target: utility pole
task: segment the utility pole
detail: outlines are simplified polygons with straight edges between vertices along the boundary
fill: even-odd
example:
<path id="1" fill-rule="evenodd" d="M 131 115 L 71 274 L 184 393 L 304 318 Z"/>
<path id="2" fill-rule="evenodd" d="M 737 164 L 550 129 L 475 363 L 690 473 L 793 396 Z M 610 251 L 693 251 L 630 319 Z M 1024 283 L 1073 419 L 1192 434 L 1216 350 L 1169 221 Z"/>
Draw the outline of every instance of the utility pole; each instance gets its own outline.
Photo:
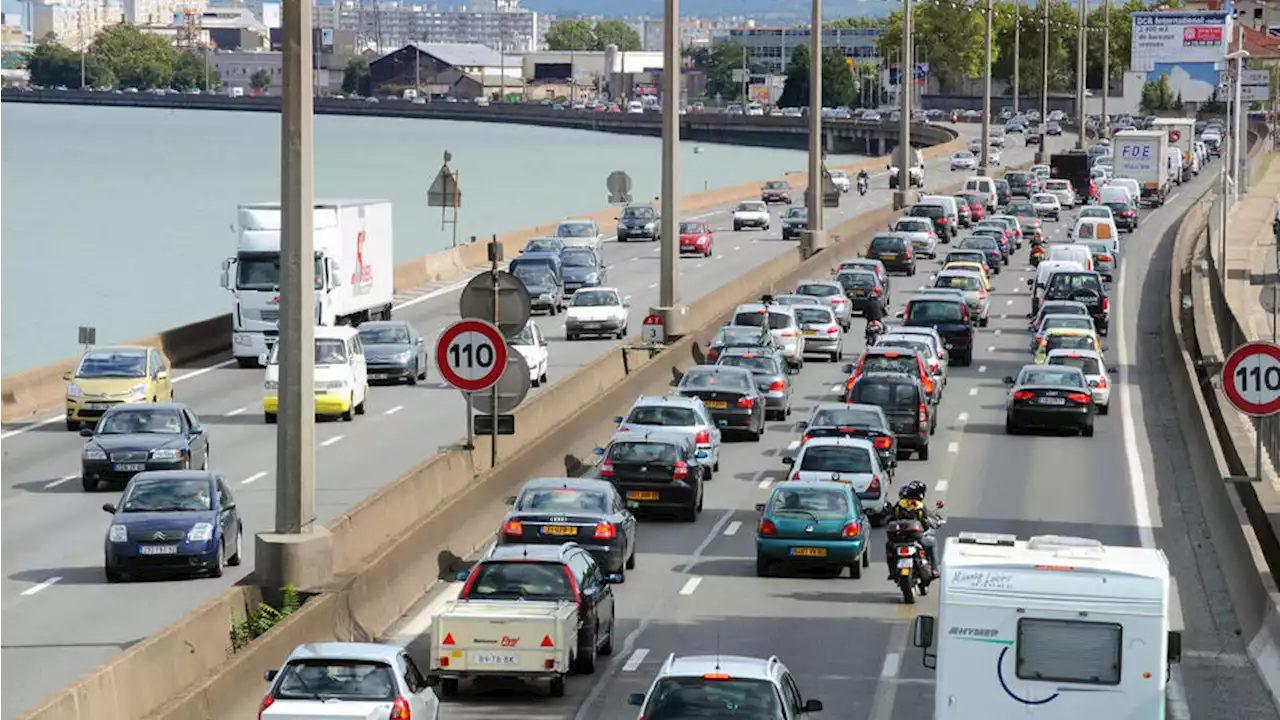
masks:
<path id="1" fill-rule="evenodd" d="M 1041 105 L 1040 132 L 1041 136 L 1037 151 L 1037 163 L 1044 164 L 1048 163 L 1049 154 L 1045 146 L 1047 142 L 1047 135 L 1045 131 L 1047 126 L 1049 110 L 1049 49 L 1050 7 L 1049 0 L 1040 0 L 1043 12 L 1041 78 Z"/>
<path id="2" fill-rule="evenodd" d="M 682 65 L 679 24 L 679 0 L 664 0 L 663 50 L 664 60 L 662 79 L 662 150 L 660 240 L 660 271 L 659 306 L 650 310 L 650 314 L 657 315 L 661 318 L 668 339 L 685 335 L 684 308 L 680 301 L 679 251 L 680 199 L 680 94 Z"/>
<path id="3" fill-rule="evenodd" d="M 499 103 L 506 103 L 505 52 L 505 43 L 499 38 L 500 70 L 500 92 Z M 571 82 L 572 80 L 572 62 L 571 64 Z"/>
<path id="4" fill-rule="evenodd" d="M 315 521 L 315 430 L 314 381 L 315 333 L 314 173 L 313 154 L 314 95 L 312 85 L 312 3 L 308 0 L 286 0 L 283 10 L 283 84 L 281 138 L 281 195 L 280 310 L 278 352 L 279 375 L 278 389 L 275 532 L 257 534 L 255 549 L 255 575 L 270 593 L 291 585 L 303 590 L 319 587 L 332 576 L 332 538 L 327 529 Z"/>
<path id="5" fill-rule="evenodd" d="M 1110 129 L 1108 110 L 1109 82 L 1110 30 L 1111 0 L 1104 0 L 1104 17 L 1103 40 L 1104 47 L 1100 131 L 1101 137 L 1109 137 Z"/>
<path id="6" fill-rule="evenodd" d="M 1020 14 L 1021 0 L 1014 0 L 1015 14 L 1014 45 L 1013 80 L 1013 93 L 1012 110 L 1015 117 L 1019 114 L 1020 98 L 1020 61 L 1021 57 L 1020 48 L 1020 27 L 1021 21 Z"/>
<path id="7" fill-rule="evenodd" d="M 1247 110 L 1242 103 L 1242 84 L 1244 68 L 1244 63 L 1249 54 L 1244 47 L 1244 29 L 1243 24 L 1237 23 L 1238 46 L 1234 96 L 1234 104 L 1235 114 L 1233 119 L 1232 158 L 1232 181 L 1231 196 L 1233 207 L 1242 189 L 1242 183 L 1247 183 L 1247 179 L 1243 177 L 1242 160 L 1243 156 L 1241 151 L 1244 144 L 1245 136 L 1243 129 Z"/>
<path id="8" fill-rule="evenodd" d="M 212 48 L 212 41 L 210 41 L 205 43 L 205 57 L 204 92 L 211 92 L 210 56 Z"/>
<path id="9" fill-rule="evenodd" d="M 744 105 L 749 102 L 748 93 L 748 75 L 747 50 L 744 44 L 742 51 L 741 68 L 741 89 L 742 101 Z"/>
<path id="10" fill-rule="evenodd" d="M 421 61 L 421 52 L 416 41 L 414 45 L 415 73 L 414 71 L 415 81 L 415 92 L 417 95 L 421 95 L 421 81 L 420 77 Z"/>
<path id="11" fill-rule="evenodd" d="M 87 45 L 85 35 L 84 6 L 78 7 L 78 22 L 80 46 L 80 89 L 83 90 L 86 86 L 86 49 Z"/>
<path id="12" fill-rule="evenodd" d="M 1087 0 L 1078 0 L 1079 4 L 1078 34 L 1077 43 L 1077 83 L 1076 93 L 1078 124 L 1078 134 L 1076 142 L 1077 149 L 1084 149 L 1086 145 L 1086 94 L 1087 90 L 1086 67 L 1087 35 Z"/>
<path id="13" fill-rule="evenodd" d="M 990 149 L 992 74 L 992 55 L 994 0 L 987 0 L 985 16 L 985 62 L 983 108 L 982 125 L 982 143 L 980 169 L 980 174 L 984 176 L 990 176 Z"/>
<path id="14" fill-rule="evenodd" d="M 821 6 L 821 0 L 812 0 L 810 38 L 810 99 L 808 177 L 808 230 L 816 234 L 823 230 L 823 189 L 822 86 L 822 52 L 823 48 Z"/>
<path id="15" fill-rule="evenodd" d="M 902 40 L 902 62 L 899 74 L 899 110 L 900 116 L 897 184 L 893 196 L 893 208 L 902 209 L 909 205 L 910 188 L 911 146 L 911 102 L 906 83 L 914 81 L 914 69 L 912 48 L 914 19 L 913 0 L 904 0 Z"/>

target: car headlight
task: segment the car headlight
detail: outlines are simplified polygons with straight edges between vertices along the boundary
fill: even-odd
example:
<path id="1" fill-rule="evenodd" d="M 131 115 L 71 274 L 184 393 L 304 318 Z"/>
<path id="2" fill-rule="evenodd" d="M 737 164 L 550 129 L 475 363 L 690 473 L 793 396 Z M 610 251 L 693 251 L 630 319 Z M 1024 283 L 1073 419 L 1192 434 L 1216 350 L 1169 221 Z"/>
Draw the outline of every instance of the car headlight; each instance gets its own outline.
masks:
<path id="1" fill-rule="evenodd" d="M 315 389 L 320 391 L 341 390 L 347 388 L 347 382 L 344 380 L 332 380 L 328 381 L 315 381 Z"/>
<path id="2" fill-rule="evenodd" d="M 95 447 L 86 447 L 82 453 L 82 458 L 86 460 L 105 460 L 107 457 L 106 453 L 103 449 Z"/>
<path id="3" fill-rule="evenodd" d="M 126 526 L 119 524 L 114 524 L 110 526 L 108 538 L 111 543 L 123 543 L 128 541 L 128 535 Z"/>
<path id="4" fill-rule="evenodd" d="M 213 527 L 212 523 L 205 523 L 201 522 L 194 525 L 188 534 L 187 540 L 191 542 L 205 542 L 212 539 Z"/>
<path id="5" fill-rule="evenodd" d="M 184 452 L 180 449 L 156 449 L 151 451 L 150 458 L 157 460 L 181 460 L 184 456 Z"/>
<path id="6" fill-rule="evenodd" d="M 412 350 L 407 349 L 400 352 L 395 355 L 396 360 L 400 362 L 406 363 L 410 361 L 414 354 Z"/>
<path id="7" fill-rule="evenodd" d="M 264 382 L 264 390 L 269 391 L 274 391 L 278 390 L 278 381 L 272 380 L 268 380 Z"/>
<path id="8" fill-rule="evenodd" d="M 656 224 L 652 222 L 648 222 L 644 226 L 646 230 L 650 230 L 654 229 L 655 225 Z"/>
<path id="9" fill-rule="evenodd" d="M 129 389 L 128 394 L 128 399 L 141 399 L 145 397 L 148 387 L 146 383 L 142 383 L 134 386 Z"/>
<path id="10" fill-rule="evenodd" d="M 73 382 L 67 386 L 66 395 L 69 397 L 79 397 L 83 395 L 83 391 Z"/>

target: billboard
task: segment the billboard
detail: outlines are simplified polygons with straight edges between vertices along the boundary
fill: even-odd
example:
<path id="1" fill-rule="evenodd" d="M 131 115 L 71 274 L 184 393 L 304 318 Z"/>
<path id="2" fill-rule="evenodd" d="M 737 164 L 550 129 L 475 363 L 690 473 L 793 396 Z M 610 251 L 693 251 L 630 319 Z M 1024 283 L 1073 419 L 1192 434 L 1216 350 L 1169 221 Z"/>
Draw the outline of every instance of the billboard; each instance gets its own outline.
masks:
<path id="1" fill-rule="evenodd" d="M 1133 13 L 1132 21 L 1131 67 L 1133 71 L 1150 73 L 1158 64 L 1217 63 L 1223 61 L 1227 53 L 1230 34 L 1230 20 L 1226 12 L 1156 12 L 1152 13 Z"/>

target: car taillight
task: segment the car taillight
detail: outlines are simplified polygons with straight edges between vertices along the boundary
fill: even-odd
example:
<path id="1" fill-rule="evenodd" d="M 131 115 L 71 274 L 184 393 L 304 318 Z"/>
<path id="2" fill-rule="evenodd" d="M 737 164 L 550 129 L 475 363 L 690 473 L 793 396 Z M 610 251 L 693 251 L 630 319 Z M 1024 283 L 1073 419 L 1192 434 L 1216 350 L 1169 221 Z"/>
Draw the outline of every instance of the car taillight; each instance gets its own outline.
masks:
<path id="1" fill-rule="evenodd" d="M 927 407 L 925 403 L 921 403 L 919 406 L 918 415 L 918 419 L 921 424 L 928 423 L 928 412 Z"/>
<path id="2" fill-rule="evenodd" d="M 790 330 L 786 330 L 780 333 L 780 337 L 785 338 L 796 338 L 798 334 L 794 331 Z"/>
<path id="3" fill-rule="evenodd" d="M 834 296 L 831 300 L 832 304 L 837 305 L 842 305 L 846 303 L 846 299 L 838 296 Z"/>
<path id="4" fill-rule="evenodd" d="M 962 306 L 962 321 L 965 323 L 970 323 L 970 318 L 969 312 L 967 306 Z"/>
<path id="5" fill-rule="evenodd" d="M 785 390 L 786 384 L 784 380 L 774 380 L 769 387 L 770 392 L 777 392 Z"/>
<path id="6" fill-rule="evenodd" d="M 393 704 L 389 720 L 411 720 L 411 711 L 409 703 L 407 699 L 403 697 L 397 697 Z"/>
<path id="7" fill-rule="evenodd" d="M 802 436 L 801 441 L 800 441 L 802 445 L 812 439 L 812 436 L 806 434 Z"/>
<path id="8" fill-rule="evenodd" d="M 504 526 L 504 534 L 510 536 L 523 536 L 523 529 L 522 522 L 517 520 L 508 520 Z"/>
<path id="9" fill-rule="evenodd" d="M 1104 297 L 1102 300 L 1102 308 L 1104 312 L 1109 311 L 1109 299 Z"/>
<path id="10" fill-rule="evenodd" d="M 837 325 L 833 325 L 828 327 L 827 332 L 828 335 L 834 335 L 839 334 L 840 330 Z"/>
<path id="11" fill-rule="evenodd" d="M 1097 387 L 1099 389 L 1106 389 L 1109 385 L 1106 377 L 1102 376 L 1099 380 Z"/>
<path id="12" fill-rule="evenodd" d="M 1015 400 L 1023 401 L 1032 399 L 1035 397 L 1035 393 L 1028 391 L 1019 391 L 1014 393 L 1013 398 Z"/>
<path id="13" fill-rule="evenodd" d="M 882 294 L 882 289 L 878 287 L 877 288 L 873 288 L 873 291 L 874 295 L 879 296 Z"/>
<path id="14" fill-rule="evenodd" d="M 611 460 L 606 459 L 601 466 L 601 476 L 604 478 L 614 478 L 614 468 Z"/>
<path id="15" fill-rule="evenodd" d="M 581 604 L 582 598 L 581 593 L 581 589 L 571 570 L 567 564 L 562 566 L 568 580 L 571 588 L 574 603 L 581 609 Z M 472 577 L 477 576 L 473 573 Z"/>
<path id="16" fill-rule="evenodd" d="M 673 471 L 673 479 L 678 480 L 685 480 L 688 476 L 688 465 L 683 461 L 677 461 Z"/>
<path id="17" fill-rule="evenodd" d="M 891 448 L 892 439 L 888 437 L 882 436 L 874 439 L 873 444 L 876 449 L 885 450 Z"/>
<path id="18" fill-rule="evenodd" d="M 274 703 L 274 696 L 269 693 L 262 699 L 259 710 L 259 720 L 261 720 L 262 716 L 266 709 Z"/>
<path id="19" fill-rule="evenodd" d="M 695 442 L 701 445 L 710 443 L 710 435 L 709 430 L 704 430 L 697 431 L 695 438 Z"/>
<path id="20" fill-rule="evenodd" d="M 941 225 L 947 225 L 948 220 L 944 218 L 940 218 L 937 222 Z"/>
<path id="21" fill-rule="evenodd" d="M 905 259 L 912 259 L 913 255 L 913 253 L 911 247 L 908 247 L 906 250 L 904 255 Z"/>
<path id="22" fill-rule="evenodd" d="M 594 535 L 595 539 L 612 539 L 616 538 L 617 534 L 616 526 L 611 523 L 606 523 L 602 522 L 597 524 L 595 528 Z"/>
<path id="23" fill-rule="evenodd" d="M 776 536 L 777 530 L 775 523 L 768 519 L 762 519 L 759 526 L 759 534 L 763 536 Z"/>
<path id="24" fill-rule="evenodd" d="M 979 298 L 984 300 L 987 299 L 987 291 L 984 289 L 980 288 L 978 292 L 979 294 Z"/>
<path id="25" fill-rule="evenodd" d="M 743 397 L 737 401 L 736 406 L 743 408 L 752 408 L 754 405 L 754 398 L 750 397 Z"/>
<path id="26" fill-rule="evenodd" d="M 1112 262 L 1111 256 L 1107 255 L 1102 255 L 1097 258 L 1099 262 Z"/>
<path id="27" fill-rule="evenodd" d="M 879 493 L 881 490 L 881 482 L 879 474 L 874 474 L 866 492 L 871 493 Z"/>
<path id="28" fill-rule="evenodd" d="M 848 538 L 857 538 L 860 534 L 860 523 L 856 521 L 847 524 L 842 531 L 842 536 Z"/>
<path id="29" fill-rule="evenodd" d="M 1067 396 L 1067 399 L 1079 404 L 1083 404 L 1091 402 L 1091 396 L 1083 393 L 1072 393 Z"/>
<path id="30" fill-rule="evenodd" d="M 924 388 L 926 392 L 931 394 L 934 390 L 933 386 L 933 382 L 930 378 L 924 377 L 922 379 Z"/>

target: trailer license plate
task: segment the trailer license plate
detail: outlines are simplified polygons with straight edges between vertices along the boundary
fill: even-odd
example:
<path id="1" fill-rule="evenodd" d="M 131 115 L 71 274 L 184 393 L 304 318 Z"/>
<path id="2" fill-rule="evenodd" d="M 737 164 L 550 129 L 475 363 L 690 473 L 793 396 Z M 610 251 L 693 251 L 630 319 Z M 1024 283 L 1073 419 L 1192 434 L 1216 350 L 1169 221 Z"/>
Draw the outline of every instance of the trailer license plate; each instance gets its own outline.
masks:
<path id="1" fill-rule="evenodd" d="M 727 408 L 727 401 L 706 401 L 704 404 L 709 408 L 713 408 L 722 409 Z"/>
<path id="2" fill-rule="evenodd" d="M 543 534 L 547 535 L 570 536 L 577 534 L 577 528 L 570 526 L 563 526 L 545 525 L 542 529 Z"/>
<path id="3" fill-rule="evenodd" d="M 139 472 L 144 471 L 146 467 L 145 464 L 137 463 L 131 463 L 129 464 L 116 464 L 113 469 L 117 472 Z"/>
<path id="4" fill-rule="evenodd" d="M 519 664 L 518 655 L 510 653 L 482 652 L 475 652 L 470 654 L 470 663 L 472 666 L 495 667 L 511 667 Z"/>
<path id="5" fill-rule="evenodd" d="M 177 555 L 177 545 L 144 545 L 139 547 L 140 554 L 145 555 Z"/>
<path id="6" fill-rule="evenodd" d="M 808 557 L 827 557 L 827 549 L 818 547 L 793 547 L 790 549 L 793 556 Z"/>
<path id="7" fill-rule="evenodd" d="M 629 491 L 627 494 L 627 498 L 633 500 L 648 500 L 655 501 L 659 499 L 659 493 L 655 491 Z"/>
<path id="8" fill-rule="evenodd" d="M 898 559 L 898 568 L 912 568 L 914 561 L 911 559 Z"/>

